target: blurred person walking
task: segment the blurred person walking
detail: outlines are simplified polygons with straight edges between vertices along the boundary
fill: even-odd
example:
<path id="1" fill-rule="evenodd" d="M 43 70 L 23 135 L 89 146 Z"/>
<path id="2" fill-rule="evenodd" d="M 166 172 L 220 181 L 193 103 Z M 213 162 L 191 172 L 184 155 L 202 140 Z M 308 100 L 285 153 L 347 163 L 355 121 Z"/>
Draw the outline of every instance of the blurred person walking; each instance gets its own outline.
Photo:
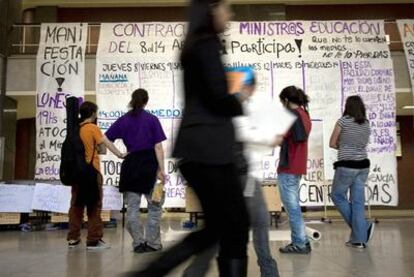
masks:
<path id="1" fill-rule="evenodd" d="M 220 276 L 235 276 L 242 277 L 247 275 L 248 216 L 240 181 L 234 162 L 234 154 L 233 149 L 235 138 L 232 117 L 242 114 L 241 100 L 248 97 L 247 92 L 241 92 L 235 95 L 229 95 L 226 77 L 220 54 L 222 47 L 218 34 L 224 31 L 231 16 L 230 8 L 226 0 L 192 0 L 190 8 L 188 31 L 181 56 L 181 60 L 184 70 L 185 108 L 174 151 L 173 156 L 179 160 L 179 167 L 182 174 L 194 190 L 202 206 L 205 218 L 205 228 L 190 234 L 142 271 L 130 275 L 135 276 L 164 276 L 173 268 L 193 255 L 204 250 L 220 241 L 220 248 L 218 262 Z"/>

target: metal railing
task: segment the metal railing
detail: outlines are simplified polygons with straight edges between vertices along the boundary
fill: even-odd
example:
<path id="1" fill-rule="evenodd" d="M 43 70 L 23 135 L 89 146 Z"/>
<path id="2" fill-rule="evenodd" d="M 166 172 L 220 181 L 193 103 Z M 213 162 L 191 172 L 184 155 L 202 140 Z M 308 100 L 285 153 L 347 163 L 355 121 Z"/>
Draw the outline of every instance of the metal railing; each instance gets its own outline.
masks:
<path id="1" fill-rule="evenodd" d="M 10 54 L 32 54 L 32 55 L 37 53 L 40 37 L 40 24 L 14 24 L 11 36 L 12 41 Z M 99 37 L 100 27 L 100 23 L 88 23 L 88 28 L 86 54 L 96 54 Z M 391 50 L 402 50 L 401 38 L 394 35 L 391 38 L 389 42 Z M 396 29 L 398 24 L 393 20 L 387 20 L 385 23 L 386 30 L 390 28 Z"/>
<path id="2" fill-rule="evenodd" d="M 10 54 L 36 54 L 38 49 L 40 37 L 40 24 L 14 24 L 11 37 L 12 41 Z M 88 26 L 86 52 L 86 54 L 96 54 L 97 47 L 99 38 L 100 27 L 100 23 L 89 23 Z"/>

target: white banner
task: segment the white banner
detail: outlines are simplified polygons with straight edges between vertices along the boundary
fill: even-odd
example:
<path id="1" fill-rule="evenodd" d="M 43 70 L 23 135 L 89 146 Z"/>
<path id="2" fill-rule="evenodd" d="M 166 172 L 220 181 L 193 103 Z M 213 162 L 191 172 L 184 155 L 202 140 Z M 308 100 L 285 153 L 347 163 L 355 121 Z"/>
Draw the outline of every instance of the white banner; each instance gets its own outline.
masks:
<path id="1" fill-rule="evenodd" d="M 81 23 L 51 23 L 41 25 L 41 32 L 37 60 L 36 72 L 37 76 L 36 115 L 36 161 L 35 178 L 45 180 L 59 179 L 60 154 L 63 141 L 66 135 L 66 120 L 65 99 L 68 94 L 82 98 L 84 97 L 84 72 L 85 52 L 87 37 L 87 24 Z"/>
<path id="2" fill-rule="evenodd" d="M 18 185 L 8 184 L 6 185 L 0 185 L 0 212 L 28 213 L 32 212 L 31 205 L 35 187 L 30 185 Z"/>
<path id="3" fill-rule="evenodd" d="M 414 19 L 408 19 L 406 20 L 397 20 L 397 23 L 399 30 L 405 53 L 407 63 L 409 71 L 412 89 L 413 97 L 414 95 Z"/>
<path id="4" fill-rule="evenodd" d="M 70 206 L 71 194 L 71 187 L 67 186 L 39 183 L 37 183 L 35 187 L 32 203 L 32 209 L 34 210 L 47 211 L 67 214 L 69 210 Z"/>
<path id="5" fill-rule="evenodd" d="M 285 86 L 294 85 L 304 88 L 311 98 L 310 109 L 313 125 L 309 146 L 308 173 L 301 181 L 301 201 L 303 205 L 314 206 L 323 205 L 324 199 L 330 201 L 322 191 L 322 186 L 326 183 L 328 192 L 333 174 L 332 161 L 336 160 L 336 152 L 328 152 L 324 137 L 329 136 L 336 122 L 341 116 L 346 96 L 360 94 L 365 102 L 371 123 L 372 135 L 368 151 L 373 165 L 366 192 L 372 205 L 398 205 L 398 196 L 395 151 L 396 144 L 394 75 L 390 52 L 386 41 L 383 21 L 365 21 L 304 21 L 232 22 L 222 38 L 223 46 L 223 59 L 226 66 L 252 66 L 256 70 L 258 83 L 256 96 L 280 106 L 278 95 Z M 182 99 L 181 66 L 178 59 L 185 33 L 184 23 L 152 23 L 109 23 L 101 25 L 96 67 L 96 81 L 97 101 L 100 109 L 98 121 L 101 128 L 105 130 L 120 116 L 126 112 L 132 91 L 140 87 L 148 90 L 150 98 L 147 109 L 158 116 L 169 140 L 164 144 L 169 158 L 183 109 Z M 177 174 L 176 165 L 172 158 L 166 161 L 169 178 L 166 188 L 166 207 L 183 207 L 185 195 L 184 180 Z M 107 155 L 101 160 L 106 185 L 116 185 L 119 179 L 120 163 L 113 155 Z M 275 178 L 278 159 L 277 148 L 271 157 L 263 157 L 264 178 Z"/>
<path id="6" fill-rule="evenodd" d="M 27 187 L 32 187 L 30 199 L 28 195 L 24 198 L 30 204 L 28 204 L 31 209 L 45 211 L 67 214 L 70 208 L 71 192 L 71 187 L 62 185 L 49 184 L 41 183 L 37 183 L 36 186 L 13 186 L 16 187 L 26 187 L 27 195 L 31 190 Z M 107 186 L 103 186 L 103 195 L 102 210 L 109 210 L 120 211 L 122 208 L 122 198 L 116 187 Z M 10 190 L 5 192 L 0 185 L 0 201 L 10 194 Z M 19 202 L 24 201 L 20 195 Z"/>
<path id="7" fill-rule="evenodd" d="M 108 210 L 121 211 L 122 207 L 122 197 L 118 190 L 118 188 L 113 186 L 103 186 L 103 197 L 102 210 Z"/>

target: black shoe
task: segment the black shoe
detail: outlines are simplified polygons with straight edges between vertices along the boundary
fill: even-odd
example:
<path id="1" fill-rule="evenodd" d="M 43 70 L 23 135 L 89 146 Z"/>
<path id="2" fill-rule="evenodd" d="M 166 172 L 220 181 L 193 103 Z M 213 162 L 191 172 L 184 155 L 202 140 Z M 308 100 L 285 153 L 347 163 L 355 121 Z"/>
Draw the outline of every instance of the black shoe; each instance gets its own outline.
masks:
<path id="1" fill-rule="evenodd" d="M 353 243 L 350 241 L 349 241 L 345 243 L 346 246 L 359 249 L 364 249 L 366 248 L 366 244 L 364 243 Z"/>
<path id="2" fill-rule="evenodd" d="M 93 241 L 87 242 L 87 250 L 98 250 L 109 249 L 110 247 L 111 246 L 107 244 L 101 239 L 97 241 Z"/>
<path id="3" fill-rule="evenodd" d="M 162 250 L 162 247 L 157 249 L 152 247 L 147 244 L 145 244 L 145 252 L 154 252 Z"/>
<path id="4" fill-rule="evenodd" d="M 144 243 L 139 244 L 138 246 L 134 247 L 134 251 L 133 249 L 134 252 L 139 254 L 141 253 L 145 253 L 146 251 L 146 244 Z"/>
<path id="5" fill-rule="evenodd" d="M 371 223 L 368 229 L 367 234 L 367 243 L 372 239 L 374 232 L 375 226 L 375 222 L 371 222 Z"/>
<path id="6" fill-rule="evenodd" d="M 279 249 L 280 252 L 286 254 L 309 254 L 311 251 L 312 250 L 309 242 L 307 243 L 306 243 L 305 247 L 301 248 L 296 245 L 295 245 L 292 243 L 284 247 L 280 248 Z"/>

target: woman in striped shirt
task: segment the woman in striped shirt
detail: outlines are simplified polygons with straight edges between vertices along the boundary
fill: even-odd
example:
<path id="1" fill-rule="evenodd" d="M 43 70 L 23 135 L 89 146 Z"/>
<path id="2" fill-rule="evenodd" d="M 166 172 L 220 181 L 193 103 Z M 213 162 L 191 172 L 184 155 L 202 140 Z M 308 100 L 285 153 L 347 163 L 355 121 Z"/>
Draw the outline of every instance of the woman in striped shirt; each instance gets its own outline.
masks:
<path id="1" fill-rule="evenodd" d="M 351 96 L 347 98 L 343 117 L 339 119 L 335 127 L 330 140 L 330 147 L 338 150 L 338 161 L 334 164 L 335 172 L 332 190 L 331 197 L 337 208 L 352 231 L 350 239 L 346 244 L 347 246 L 361 249 L 366 248 L 366 244 L 373 235 L 374 227 L 374 223 L 368 222 L 365 218 L 365 185 L 368 177 L 370 164 L 367 153 L 366 147 L 369 142 L 370 130 L 370 124 L 366 117 L 366 112 L 364 104 L 362 100 L 359 96 Z M 348 199 L 348 192 L 350 192 L 350 196 Z"/>

